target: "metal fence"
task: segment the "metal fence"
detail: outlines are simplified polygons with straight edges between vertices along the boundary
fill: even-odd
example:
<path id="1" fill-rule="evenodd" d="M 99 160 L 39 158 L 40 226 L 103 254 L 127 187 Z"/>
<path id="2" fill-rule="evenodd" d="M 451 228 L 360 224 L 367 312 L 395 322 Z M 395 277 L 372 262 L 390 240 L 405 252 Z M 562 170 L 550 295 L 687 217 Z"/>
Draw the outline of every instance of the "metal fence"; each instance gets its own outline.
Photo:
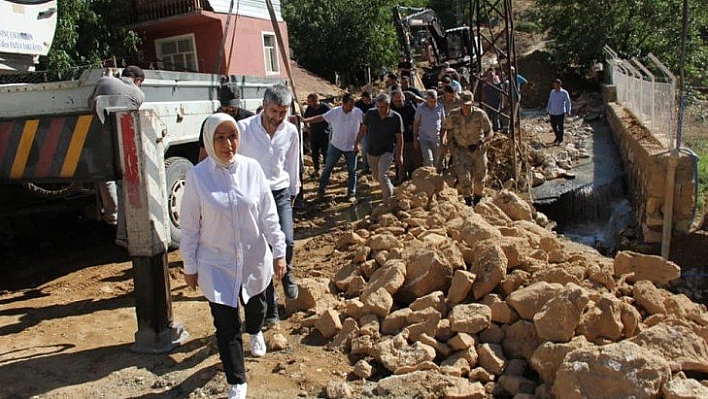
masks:
<path id="1" fill-rule="evenodd" d="M 648 61 L 645 65 L 636 58 L 630 60 L 621 58 L 611 47 L 605 45 L 604 52 L 608 67 L 607 73 L 611 83 L 616 87 L 618 101 L 629 110 L 668 148 L 673 148 L 677 115 L 676 92 L 676 78 L 660 60 L 650 53 L 647 57 Z"/>

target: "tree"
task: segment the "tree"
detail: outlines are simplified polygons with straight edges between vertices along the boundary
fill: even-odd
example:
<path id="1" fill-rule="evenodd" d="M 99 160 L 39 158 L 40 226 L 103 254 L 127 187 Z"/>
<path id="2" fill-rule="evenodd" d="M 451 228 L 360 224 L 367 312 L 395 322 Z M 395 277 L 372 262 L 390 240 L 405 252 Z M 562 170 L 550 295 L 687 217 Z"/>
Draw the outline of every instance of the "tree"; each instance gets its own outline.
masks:
<path id="1" fill-rule="evenodd" d="M 53 43 L 48 55 L 40 58 L 40 69 L 55 70 L 67 70 L 77 66 L 91 65 L 100 66 L 103 60 L 113 56 L 128 57 L 136 52 L 140 40 L 134 31 L 125 28 L 129 21 L 130 7 L 126 7 L 124 1 L 118 0 L 59 0 L 57 26 Z"/>
<path id="2" fill-rule="evenodd" d="M 376 75 L 381 69 L 393 66 L 398 60 L 400 53 L 392 20 L 392 8 L 396 5 L 419 7 L 427 5 L 425 0 L 360 0 L 338 1 L 302 0 L 283 0 L 281 4 L 283 17 L 288 23 L 290 46 L 296 60 L 304 67 L 319 75 L 334 81 L 335 75 L 339 74 L 341 81 L 346 84 L 361 83 L 365 82 L 365 71 L 367 67 L 371 68 L 372 74 Z"/>
<path id="3" fill-rule="evenodd" d="M 536 16 L 539 25 L 548 32 L 551 40 L 551 49 L 556 59 L 560 64 L 572 67 L 577 66 L 582 67 L 590 65 L 594 60 L 601 59 L 603 46 L 608 45 L 626 57 L 636 56 L 641 57 L 652 52 L 673 70 L 678 70 L 680 57 L 682 0 L 597 0 L 593 1 L 579 0 L 537 0 Z M 705 73 L 708 62 L 708 51 L 705 33 L 708 29 L 708 9 L 702 4 L 704 0 L 691 0 L 691 13 L 690 37 L 687 47 L 687 71 L 694 79 L 705 81 L 708 77 Z"/>

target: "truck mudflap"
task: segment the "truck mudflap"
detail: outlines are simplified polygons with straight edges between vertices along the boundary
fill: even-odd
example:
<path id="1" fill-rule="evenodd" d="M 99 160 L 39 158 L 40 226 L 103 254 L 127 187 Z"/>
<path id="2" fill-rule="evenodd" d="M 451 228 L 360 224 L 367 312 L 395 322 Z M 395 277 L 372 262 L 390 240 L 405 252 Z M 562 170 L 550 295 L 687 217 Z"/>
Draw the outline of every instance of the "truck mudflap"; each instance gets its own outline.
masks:
<path id="1" fill-rule="evenodd" d="M 0 181 L 107 181 L 117 179 L 117 169 L 114 161 L 115 147 L 114 139 L 95 114 L 81 114 L 16 118 L 8 120 L 0 120 Z"/>

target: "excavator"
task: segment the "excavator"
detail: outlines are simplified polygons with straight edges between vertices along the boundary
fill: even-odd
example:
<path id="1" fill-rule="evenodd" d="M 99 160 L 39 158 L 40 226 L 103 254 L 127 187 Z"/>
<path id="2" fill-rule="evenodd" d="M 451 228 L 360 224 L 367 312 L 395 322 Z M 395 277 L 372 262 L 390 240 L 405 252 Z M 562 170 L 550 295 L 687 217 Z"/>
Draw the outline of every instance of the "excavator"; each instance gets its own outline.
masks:
<path id="1" fill-rule="evenodd" d="M 470 66 L 474 64 L 474 60 L 478 51 L 477 42 L 468 26 L 457 27 L 445 30 L 435 12 L 431 9 L 396 6 L 392 10 L 394 23 L 402 56 L 411 61 L 419 69 L 423 71 L 422 80 L 424 87 L 436 87 L 440 70 L 446 67 L 446 63 L 457 70 L 463 80 L 468 79 Z"/>

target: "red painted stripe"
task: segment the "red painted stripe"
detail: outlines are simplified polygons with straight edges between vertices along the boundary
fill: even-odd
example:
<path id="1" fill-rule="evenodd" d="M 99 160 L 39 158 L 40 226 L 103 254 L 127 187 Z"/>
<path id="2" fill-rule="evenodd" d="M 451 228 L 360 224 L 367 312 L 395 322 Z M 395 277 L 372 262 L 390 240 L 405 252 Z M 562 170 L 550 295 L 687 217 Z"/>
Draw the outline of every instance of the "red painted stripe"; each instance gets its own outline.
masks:
<path id="1" fill-rule="evenodd" d="M 132 113 L 124 113 L 120 116 L 121 142 L 123 158 L 123 189 L 127 191 L 128 205 L 134 209 L 139 209 L 143 207 L 140 194 L 141 184 L 139 171 L 138 154 L 138 149 L 136 143 L 136 137 L 135 121 Z"/>
<path id="2" fill-rule="evenodd" d="M 35 173 L 35 177 L 48 177 L 53 164 L 57 147 L 65 122 L 66 118 L 61 117 L 51 119 L 49 128 L 43 144 L 41 148 L 39 160 Z"/>
<path id="3" fill-rule="evenodd" d="M 11 122 L 0 122 L 0 165 L 6 155 L 7 157 L 6 151 L 7 153 L 9 143 L 10 135 L 12 129 L 13 123 Z"/>

